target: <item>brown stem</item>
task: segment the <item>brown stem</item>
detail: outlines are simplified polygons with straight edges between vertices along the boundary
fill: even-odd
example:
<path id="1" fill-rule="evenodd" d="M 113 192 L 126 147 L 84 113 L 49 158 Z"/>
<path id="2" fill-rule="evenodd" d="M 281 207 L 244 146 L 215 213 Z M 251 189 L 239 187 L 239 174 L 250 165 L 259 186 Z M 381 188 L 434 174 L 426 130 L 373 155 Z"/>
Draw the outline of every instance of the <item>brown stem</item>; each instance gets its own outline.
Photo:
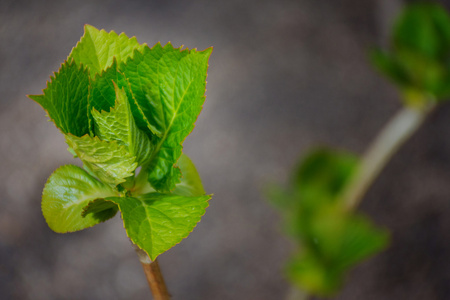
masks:
<path id="1" fill-rule="evenodd" d="M 159 265 L 157 260 L 150 263 L 141 262 L 151 291 L 155 300 L 169 300 L 170 296 L 168 292 L 165 284 L 164 279 L 161 273 Z"/>
<path id="2" fill-rule="evenodd" d="M 133 244 L 133 245 L 141 263 L 148 283 L 153 296 L 154 300 L 170 300 L 170 294 L 169 294 L 163 277 L 157 260 L 151 261 L 147 254 L 140 248 Z"/>

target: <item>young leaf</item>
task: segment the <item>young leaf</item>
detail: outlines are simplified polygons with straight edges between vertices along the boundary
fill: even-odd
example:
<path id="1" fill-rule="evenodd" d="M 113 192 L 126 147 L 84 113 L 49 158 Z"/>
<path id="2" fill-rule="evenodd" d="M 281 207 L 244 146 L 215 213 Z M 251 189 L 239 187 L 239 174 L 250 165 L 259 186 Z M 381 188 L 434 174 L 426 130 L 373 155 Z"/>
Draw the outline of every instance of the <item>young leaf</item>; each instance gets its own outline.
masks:
<path id="1" fill-rule="evenodd" d="M 359 262 L 376 253 L 383 249 L 386 245 L 388 241 L 388 233 L 384 230 L 377 229 L 369 220 L 360 215 L 353 215 L 331 209 L 322 209 L 315 217 L 309 229 L 310 239 L 306 239 L 301 242 L 302 247 L 300 252 L 291 259 L 287 265 L 287 274 L 292 282 L 313 294 L 330 296 L 337 292 L 345 278 L 347 271 Z"/>
<path id="2" fill-rule="evenodd" d="M 194 127 L 194 123 L 201 110 L 205 97 L 206 74 L 211 48 L 203 51 L 174 49 L 170 43 L 164 47 L 157 43 L 152 49 L 145 47 L 142 53 L 135 52 L 133 59 L 129 59 L 126 63 L 121 65 L 120 69 L 129 80 L 133 94 L 139 106 L 150 123 L 152 131 L 158 135 L 154 140 L 155 147 L 149 167 L 149 180 L 155 189 L 163 191 L 173 190 L 181 173 L 173 167 L 181 154 L 181 144 Z"/>
<path id="3" fill-rule="evenodd" d="M 99 199 L 92 202 L 85 208 L 84 213 L 86 215 L 100 211 L 112 203 L 122 203 L 122 216 L 125 226 L 130 238 L 140 247 L 146 251 L 153 259 L 160 254 L 178 243 L 191 232 L 193 228 L 203 214 L 210 196 L 206 195 L 202 185 L 201 180 L 192 162 L 187 156 L 182 154 L 178 162 L 179 166 L 183 174 L 181 181 L 171 195 L 155 193 L 153 189 L 149 185 L 147 180 L 142 181 L 142 187 L 137 179 L 137 186 L 131 190 L 132 194 L 138 195 L 144 192 L 148 192 L 143 197 L 112 199 Z M 135 207 L 134 211 L 131 207 Z"/>
<path id="4" fill-rule="evenodd" d="M 201 179 L 197 171 L 195 166 L 188 156 L 187 157 L 183 152 L 177 163 L 182 175 L 179 182 L 172 193 L 174 194 L 186 196 L 200 196 L 206 194 L 202 184 Z M 141 170 L 135 181 L 135 185 L 132 191 L 136 195 L 140 194 L 144 194 L 156 192 L 156 190 L 152 187 L 147 179 L 148 175 L 148 170 Z"/>
<path id="5" fill-rule="evenodd" d="M 152 146 L 147 135 L 137 127 L 131 112 L 125 89 L 119 89 L 114 83 L 115 89 L 115 97 L 116 99 L 114 108 L 111 108 L 109 112 L 102 111 L 101 113 L 94 109 L 92 112 L 95 122 L 95 133 L 102 141 L 117 141 L 118 144 L 127 147 L 129 153 L 135 156 L 138 165 L 142 165 L 147 162 L 151 154 Z"/>
<path id="6" fill-rule="evenodd" d="M 408 105 L 421 108 L 431 102 L 438 100 L 446 100 L 450 95 L 450 70 L 448 62 L 450 58 L 450 16 L 444 8 L 436 3 L 424 3 L 409 4 L 399 17 L 396 22 L 391 35 L 390 48 L 386 51 L 374 51 L 372 55 L 373 64 L 385 75 L 398 85 L 404 95 L 405 100 Z"/>
<path id="7" fill-rule="evenodd" d="M 301 251 L 288 263 L 287 274 L 291 281 L 311 293 L 319 295 L 330 295 L 336 292 L 343 281 L 348 270 L 357 263 L 384 248 L 387 243 L 388 237 L 386 232 L 377 228 L 364 217 L 345 210 L 342 195 L 353 176 L 358 164 L 357 158 L 352 154 L 324 149 L 318 149 L 310 153 L 302 160 L 291 181 L 289 190 L 273 189 L 271 194 L 281 210 L 284 212 L 287 223 L 286 230 L 299 243 Z"/>
<path id="8" fill-rule="evenodd" d="M 293 177 L 292 185 L 294 189 L 298 191 L 300 197 L 305 198 L 315 197 L 316 198 L 326 198 L 333 200 L 337 198 L 347 185 L 353 174 L 358 164 L 358 160 L 356 156 L 350 153 L 335 151 L 323 148 L 319 148 L 312 151 L 304 158 Z M 320 203 L 313 203 L 315 205 Z"/>
<path id="9" fill-rule="evenodd" d="M 79 167 L 72 165 L 65 165 L 56 170 L 50 177 L 47 182 L 44 189 L 42 199 L 42 212 L 50 228 L 56 232 L 62 233 L 80 230 L 87 228 L 113 217 L 117 211 L 117 207 L 110 207 L 107 209 L 93 213 L 86 217 L 82 217 L 83 208 L 91 201 L 100 198 L 115 196 L 117 195 L 109 186 L 100 182 Z"/>
<path id="10" fill-rule="evenodd" d="M 88 134 L 82 137 L 78 137 L 71 135 L 66 135 L 66 141 L 89 170 L 93 172 L 102 182 L 115 186 L 126 181 L 126 178 L 134 175 L 134 170 L 137 168 L 136 157 L 129 153 L 124 145 L 120 145 L 115 141 L 108 142 L 100 140 L 98 137 L 91 138 Z"/>
<path id="11" fill-rule="evenodd" d="M 119 36 L 113 31 L 108 33 L 103 30 L 99 30 L 90 25 L 85 25 L 85 32 L 83 36 L 76 46 L 72 50 L 67 60 L 73 59 L 78 65 L 81 64 L 88 67 L 92 78 L 112 65 L 114 58 L 119 63 L 133 56 L 133 51 L 135 50 L 142 51 L 145 44 L 141 45 L 138 43 L 135 37 L 129 38 L 122 32 Z"/>
<path id="12" fill-rule="evenodd" d="M 105 198 L 106 201 L 110 201 L 118 205 L 121 212 L 125 228 L 129 237 L 132 241 L 149 255 L 150 259 L 155 260 L 157 256 L 171 248 L 189 235 L 204 214 L 210 198 L 208 195 L 194 197 L 190 197 L 172 194 L 149 193 L 136 197 L 113 197 Z"/>
<path id="13" fill-rule="evenodd" d="M 115 59 L 112 65 L 99 75 L 95 76 L 91 83 L 89 95 L 89 113 L 93 108 L 99 111 L 109 111 L 115 104 L 116 95 L 115 86 L 116 85 L 121 89 L 125 89 L 126 95 L 131 108 L 132 113 L 139 129 L 143 130 L 148 136 L 152 136 L 153 134 L 150 129 L 150 125 L 143 113 L 137 105 L 128 80 L 117 68 L 117 63 Z"/>
<path id="14" fill-rule="evenodd" d="M 88 72 L 84 68 L 79 66 L 73 62 L 71 63 L 65 62 L 57 73 L 52 77 L 50 82 L 47 82 L 47 88 L 43 90 L 43 95 L 28 95 L 31 99 L 39 103 L 47 112 L 49 117 L 62 132 L 67 134 L 69 133 L 77 136 L 81 136 L 89 132 L 88 114 L 87 109 L 89 79 Z"/>
<path id="15" fill-rule="evenodd" d="M 175 190 L 172 192 L 175 194 L 187 196 L 200 196 L 206 194 L 202 184 L 201 179 L 194 164 L 188 156 L 183 153 L 178 160 L 177 164 L 180 169 L 182 173 L 182 177 L 179 184 L 177 184 Z"/>

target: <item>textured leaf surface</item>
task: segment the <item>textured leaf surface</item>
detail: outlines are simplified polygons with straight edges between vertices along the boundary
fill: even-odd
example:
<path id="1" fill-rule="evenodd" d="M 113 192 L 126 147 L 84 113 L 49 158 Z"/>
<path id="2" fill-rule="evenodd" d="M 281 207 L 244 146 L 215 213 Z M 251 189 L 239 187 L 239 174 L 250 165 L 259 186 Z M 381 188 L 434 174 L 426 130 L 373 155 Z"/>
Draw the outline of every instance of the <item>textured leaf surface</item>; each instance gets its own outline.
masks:
<path id="1" fill-rule="evenodd" d="M 138 165 L 142 165 L 150 158 L 152 146 L 150 140 L 146 134 L 138 128 L 134 120 L 126 94 L 124 89 L 119 89 L 115 84 L 115 97 L 116 99 L 114 108 L 111 108 L 109 112 L 104 111 L 100 112 L 94 109 L 92 112 L 95 122 L 95 134 L 103 141 L 115 141 L 120 145 L 127 147 L 129 153 L 133 154 L 136 158 Z"/>
<path id="2" fill-rule="evenodd" d="M 123 32 L 119 36 L 113 31 L 109 32 L 109 33 L 103 30 L 99 30 L 90 25 L 85 25 L 85 32 L 79 43 L 73 49 L 68 58 L 68 60 L 73 59 L 78 65 L 81 64 L 89 68 L 91 77 L 99 73 L 112 65 L 114 58 L 118 62 L 125 61 L 128 57 L 132 57 L 135 49 L 142 51 L 145 44 L 141 45 L 138 43 L 135 37 L 131 38 L 127 37 Z"/>
<path id="3" fill-rule="evenodd" d="M 50 228 L 56 232 L 62 233 L 75 231 L 87 228 L 104 221 L 114 216 L 117 211 L 117 207 L 109 207 L 108 209 L 93 213 L 86 217 L 82 217 L 83 208 L 91 201 L 100 198 L 116 196 L 113 190 L 107 185 L 100 182 L 79 167 L 72 165 L 65 165 L 56 170 L 49 178 L 43 192 L 42 203 L 42 212 Z"/>
<path id="4" fill-rule="evenodd" d="M 103 72 L 95 77 L 91 82 L 89 97 L 89 113 L 93 108 L 99 111 L 103 110 L 105 111 L 109 111 L 111 107 L 114 107 L 116 97 L 115 84 L 121 89 L 125 89 L 126 95 L 130 105 L 133 116 L 139 128 L 151 136 L 152 134 L 148 120 L 145 117 L 143 113 L 137 105 L 131 90 L 131 88 L 127 78 L 118 70 L 116 61 L 114 60 L 113 64 Z"/>
<path id="5" fill-rule="evenodd" d="M 187 237 L 204 212 L 210 197 L 206 195 L 202 185 L 201 180 L 192 162 L 184 153 L 180 158 L 178 163 L 183 175 L 181 181 L 177 186 L 173 194 L 169 195 L 156 193 L 150 186 L 147 180 L 141 181 L 144 185 L 130 191 L 133 195 L 137 195 L 147 192 L 144 196 L 135 198 L 107 199 L 101 199 L 91 202 L 85 209 L 85 214 L 97 213 L 103 209 L 108 209 L 112 202 L 117 203 L 122 203 L 122 217 L 124 220 L 127 231 L 130 237 L 136 244 L 147 252 L 154 259 L 158 255 L 180 242 L 182 238 Z"/>
<path id="6" fill-rule="evenodd" d="M 124 145 L 119 145 L 116 141 L 109 142 L 100 140 L 98 137 L 91 138 L 88 134 L 82 137 L 76 137 L 72 135 L 66 135 L 66 141 L 68 144 L 75 152 L 89 170 L 93 172 L 102 182 L 115 186 L 125 181 L 129 177 L 134 175 L 134 171 L 137 167 L 134 156 L 128 152 Z"/>
<path id="7" fill-rule="evenodd" d="M 129 80 L 134 97 L 150 124 L 152 131 L 159 136 L 154 139 L 155 149 L 150 167 L 149 180 L 157 190 L 166 191 L 172 190 L 177 182 L 180 175 L 179 171 L 173 167 L 181 154 L 182 148 L 181 144 L 194 127 L 194 123 L 201 110 L 205 97 L 206 74 L 208 65 L 208 61 L 212 48 L 199 52 L 195 50 L 186 50 L 174 49 L 170 43 L 163 47 L 159 43 L 152 48 L 145 47 L 142 53 L 135 52 L 134 58 L 121 65 L 120 69 Z"/>
<path id="8" fill-rule="evenodd" d="M 210 196 L 187 197 L 179 195 L 171 194 L 150 193 L 136 197 L 114 197 L 106 198 L 105 200 L 114 202 L 118 205 L 121 212 L 125 228 L 130 239 L 148 254 L 153 261 L 160 254 L 166 251 L 178 243 L 184 238 L 186 238 L 200 220 L 206 209 Z"/>
<path id="9" fill-rule="evenodd" d="M 39 103 L 47 112 L 49 116 L 58 128 L 65 133 L 70 133 L 76 136 L 81 136 L 89 132 L 88 113 L 87 109 L 88 101 L 88 95 L 89 79 L 88 72 L 74 63 L 65 62 L 55 76 L 51 77 L 51 81 L 47 83 L 47 88 L 43 90 L 43 95 L 30 95 L 29 97 Z"/>

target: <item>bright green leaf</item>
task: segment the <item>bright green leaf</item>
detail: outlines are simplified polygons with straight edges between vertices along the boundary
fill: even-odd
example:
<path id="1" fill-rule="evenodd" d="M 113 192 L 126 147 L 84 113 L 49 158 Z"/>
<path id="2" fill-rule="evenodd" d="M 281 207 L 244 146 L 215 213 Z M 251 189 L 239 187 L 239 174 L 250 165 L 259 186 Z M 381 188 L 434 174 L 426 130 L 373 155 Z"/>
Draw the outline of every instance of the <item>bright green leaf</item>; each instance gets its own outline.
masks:
<path id="1" fill-rule="evenodd" d="M 210 196 L 206 195 L 194 197 L 190 197 L 172 194 L 151 193 L 135 197 L 111 197 L 104 200 L 111 201 L 117 204 L 121 212 L 127 234 L 132 241 L 149 255 L 150 259 L 155 260 L 157 256 L 171 248 L 189 235 L 204 214 L 210 198 Z"/>
<path id="2" fill-rule="evenodd" d="M 168 191 L 174 188 L 180 174 L 174 167 L 181 153 L 183 141 L 192 130 L 197 117 L 201 110 L 205 97 L 206 75 L 211 48 L 204 51 L 174 49 L 172 45 L 168 44 L 164 47 L 157 43 L 152 49 L 145 47 L 142 53 L 136 52 L 134 58 L 121 65 L 120 69 L 129 80 L 133 94 L 139 106 L 150 123 L 152 131 L 159 136 L 154 139 L 155 149 L 149 168 L 149 180 L 156 190 Z"/>
<path id="3" fill-rule="evenodd" d="M 182 177 L 179 184 L 177 184 L 175 190 L 172 192 L 175 194 L 187 196 L 200 196 L 206 194 L 202 184 L 201 179 L 199 175 L 195 166 L 189 157 L 184 154 L 182 154 L 178 160 L 177 164 L 180 169 L 182 173 Z"/>
<path id="4" fill-rule="evenodd" d="M 201 179 L 197 171 L 195 166 L 192 162 L 189 157 L 182 153 L 177 163 L 182 175 L 179 182 L 173 192 L 175 194 L 186 196 L 200 196 L 206 194 L 202 184 Z M 157 191 L 152 187 L 147 179 L 148 175 L 148 170 L 141 170 L 135 181 L 135 186 L 133 189 L 133 194 L 145 194 L 155 192 Z"/>
<path id="5" fill-rule="evenodd" d="M 37 102 L 47 111 L 48 115 L 59 129 L 64 133 L 70 133 L 76 136 L 81 136 L 89 132 L 88 113 L 87 109 L 88 97 L 89 77 L 87 71 L 74 63 L 65 62 L 57 73 L 52 77 L 50 82 L 47 82 L 47 88 L 43 90 L 43 95 L 30 95 L 29 97 Z"/>
<path id="6" fill-rule="evenodd" d="M 150 140 L 146 134 L 137 127 L 130 109 L 130 105 L 128 101 L 125 89 L 119 89 L 115 84 L 115 106 L 108 112 L 105 111 L 99 112 L 93 108 L 92 115 L 95 121 L 95 133 L 102 141 L 115 141 L 120 145 L 127 147 L 129 153 L 133 154 L 136 158 L 138 165 L 142 165 L 147 162 L 150 157 L 152 150 L 152 146 Z"/>
<path id="7" fill-rule="evenodd" d="M 76 137 L 72 135 L 66 135 L 66 141 L 89 170 L 93 172 L 102 182 L 115 186 L 126 181 L 126 178 L 134 175 L 134 171 L 137 167 L 136 158 L 131 154 L 127 150 L 124 145 L 120 145 L 115 141 L 108 142 L 100 140 L 97 136 L 93 138 L 88 135 L 81 137 Z"/>
<path id="8" fill-rule="evenodd" d="M 145 44 L 141 45 L 138 43 L 135 37 L 131 38 L 127 37 L 123 32 L 119 36 L 113 31 L 108 33 L 103 30 L 99 30 L 90 25 L 85 25 L 85 32 L 83 36 L 76 46 L 72 50 L 67 60 L 73 59 L 78 65 L 81 64 L 88 67 L 90 71 L 90 76 L 93 78 L 95 74 L 99 74 L 113 64 L 114 59 L 119 63 L 133 56 L 134 50 L 142 51 Z"/>
<path id="9" fill-rule="evenodd" d="M 75 231 L 90 227 L 96 224 L 104 221 L 114 216 L 117 211 L 117 207 L 109 207 L 108 209 L 93 213 L 86 217 L 82 217 L 83 208 L 91 201 L 101 198 L 116 196 L 116 193 L 107 185 L 100 182 L 85 171 L 77 166 L 69 165 L 65 165 L 56 170 L 50 177 L 47 182 L 44 189 L 42 199 L 42 212 L 50 228 L 56 232 L 62 233 Z"/>
<path id="10" fill-rule="evenodd" d="M 117 62 L 114 60 L 112 65 L 99 75 L 95 76 L 91 83 L 89 95 L 89 113 L 93 108 L 99 111 L 103 110 L 108 112 L 115 104 L 116 95 L 115 88 L 115 84 L 121 89 L 125 89 L 126 95 L 130 105 L 132 113 L 138 127 L 142 130 L 149 136 L 153 135 L 150 129 L 150 124 L 139 107 L 138 107 L 127 78 L 117 69 Z"/>

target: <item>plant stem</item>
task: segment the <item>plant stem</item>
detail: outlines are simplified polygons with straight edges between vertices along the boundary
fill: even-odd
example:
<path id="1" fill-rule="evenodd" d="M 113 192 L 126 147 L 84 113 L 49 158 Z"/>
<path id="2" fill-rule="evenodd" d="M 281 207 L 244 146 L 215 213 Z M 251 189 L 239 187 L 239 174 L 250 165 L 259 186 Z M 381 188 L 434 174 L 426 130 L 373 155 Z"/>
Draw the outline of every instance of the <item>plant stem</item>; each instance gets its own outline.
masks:
<path id="1" fill-rule="evenodd" d="M 362 198 L 372 183 L 387 163 L 405 141 L 418 129 L 425 119 L 427 115 L 431 112 L 436 105 L 432 104 L 419 109 L 417 108 L 405 107 L 394 116 L 385 126 L 370 146 L 362 159 L 361 163 L 355 176 L 349 187 L 344 195 L 345 206 L 349 210 L 355 209 L 360 203 Z"/>
<path id="2" fill-rule="evenodd" d="M 133 244 L 133 246 L 138 256 L 144 270 L 145 275 L 154 299 L 155 300 L 170 300 L 170 296 L 169 294 L 163 277 L 157 260 L 151 261 L 147 254 L 140 248 Z"/>
<path id="3" fill-rule="evenodd" d="M 293 287 L 293 285 L 290 289 L 286 298 L 286 300 L 307 300 L 309 299 L 309 295 L 304 291 L 301 290 L 296 287 Z"/>

